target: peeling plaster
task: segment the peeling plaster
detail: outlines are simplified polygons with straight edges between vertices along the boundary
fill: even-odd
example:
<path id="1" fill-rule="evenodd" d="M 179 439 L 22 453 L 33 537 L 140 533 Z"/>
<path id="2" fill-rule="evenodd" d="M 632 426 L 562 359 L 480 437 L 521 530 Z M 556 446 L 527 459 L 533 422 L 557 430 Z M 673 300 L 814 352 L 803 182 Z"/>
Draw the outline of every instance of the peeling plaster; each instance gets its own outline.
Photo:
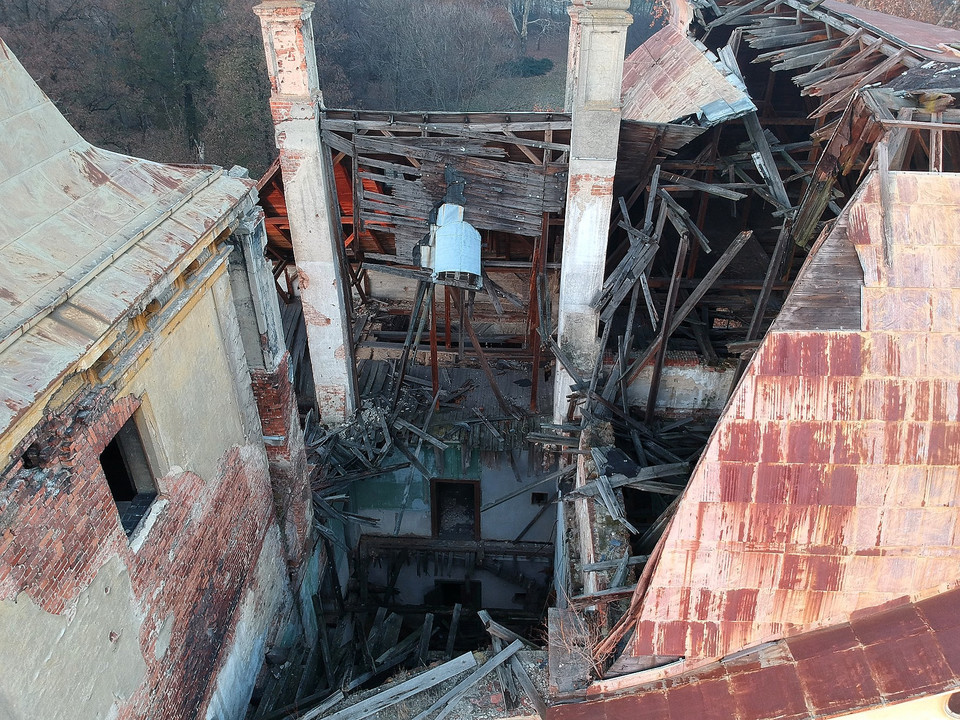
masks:
<path id="1" fill-rule="evenodd" d="M 73 720 L 77 718 L 102 718 L 114 715 L 116 702 L 127 700 L 146 678 L 146 666 L 139 644 L 140 622 L 135 613 L 133 593 L 127 569 L 120 558 L 115 557 L 100 569 L 93 581 L 79 596 L 75 604 L 62 615 L 48 614 L 23 593 L 14 601 L 0 601 L 0 657 L 4 658 L 4 667 L 0 675 L 0 716 L 7 720 Z"/>

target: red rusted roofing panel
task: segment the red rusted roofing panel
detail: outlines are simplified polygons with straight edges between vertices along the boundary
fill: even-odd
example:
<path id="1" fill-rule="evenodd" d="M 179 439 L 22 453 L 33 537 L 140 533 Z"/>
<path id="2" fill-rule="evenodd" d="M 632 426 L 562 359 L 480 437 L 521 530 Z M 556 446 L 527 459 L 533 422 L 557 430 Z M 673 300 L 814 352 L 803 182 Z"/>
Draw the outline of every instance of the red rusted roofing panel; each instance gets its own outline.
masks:
<path id="1" fill-rule="evenodd" d="M 0 40 L 0 312 L 0 435 L 4 432 L 112 327 L 129 311 L 148 302 L 155 287 L 193 249 L 237 220 L 237 213 L 252 205 L 249 181 L 225 176 L 219 168 L 163 165 L 98 149 L 85 142 L 46 97 Z"/>
<path id="2" fill-rule="evenodd" d="M 881 207 L 877 176 L 871 176 L 850 206 L 849 236 L 864 269 L 860 331 L 825 331 L 773 325 L 711 439 L 664 540 L 645 596 L 627 621 L 636 627 L 629 654 L 712 659 L 761 642 L 849 620 L 857 613 L 904 596 L 921 596 L 956 579 L 960 552 L 960 501 L 957 493 L 960 462 L 960 232 L 960 176 L 894 172 L 889 185 L 889 206 Z M 815 295 L 819 267 L 812 258 L 793 291 Z M 883 239 L 884 213 L 893 228 L 892 261 L 887 263 Z M 896 696 L 898 679 L 891 673 L 878 678 L 882 692 Z M 855 622 L 854 629 L 864 634 L 870 627 Z M 926 650 L 919 647 L 911 650 L 918 659 Z M 859 638 L 869 648 L 871 638 Z"/>
<path id="3" fill-rule="evenodd" d="M 672 24 L 657 32 L 627 58 L 624 65 L 623 88 L 623 119 L 628 120 L 667 123 L 692 115 L 703 117 L 702 123 L 707 127 L 757 109 L 750 100 L 741 81 L 727 69 L 701 45 L 687 37 Z"/>
<path id="4" fill-rule="evenodd" d="M 660 680 L 642 681 L 624 694 L 603 700 L 550 707 L 548 720 L 604 719 L 609 720 L 676 720 L 703 719 L 774 720 L 826 718 L 954 690 L 960 687 L 960 652 L 957 640 L 960 632 L 960 590 L 951 590 L 921 601 L 873 611 L 855 620 L 749 649 L 735 656 Z"/>

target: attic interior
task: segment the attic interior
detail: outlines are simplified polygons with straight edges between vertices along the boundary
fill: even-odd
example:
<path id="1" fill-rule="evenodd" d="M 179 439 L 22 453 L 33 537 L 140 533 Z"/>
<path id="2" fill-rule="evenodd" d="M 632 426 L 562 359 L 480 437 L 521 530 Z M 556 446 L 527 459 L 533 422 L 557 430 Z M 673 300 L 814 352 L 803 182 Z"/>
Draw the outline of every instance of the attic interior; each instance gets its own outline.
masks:
<path id="1" fill-rule="evenodd" d="M 905 41 L 816 3 L 784 2 L 696 3 L 689 39 L 668 26 L 627 59 L 603 284 L 591 303 L 598 317 L 598 360 L 585 369 L 567 354 L 558 326 L 572 136 L 571 114 L 391 114 L 348 109 L 324 110 L 318 121 L 329 169 L 326 186 L 342 243 L 341 272 L 348 285 L 357 409 L 346 424 L 329 430 L 318 424 L 312 408 L 313 375 L 279 162 L 258 185 L 312 464 L 316 525 L 331 559 L 318 600 L 325 644 L 320 692 L 373 688 L 399 667 L 492 642 L 495 653 L 518 639 L 550 644 L 550 692 L 554 699 L 577 699 L 588 682 L 667 664 L 679 658 L 621 656 L 629 636 L 629 613 L 643 593 L 637 586 L 734 387 L 769 328 L 843 302 L 846 266 L 802 308 L 780 313 L 811 247 L 840 214 L 873 163 L 898 171 L 958 171 L 954 76 Z M 462 219 L 480 233 L 479 273 L 439 273 L 426 255 L 440 247 L 430 236 L 458 184 Z M 554 413 L 556 376 L 561 367 L 573 380 L 562 417 Z M 539 706 L 507 677 L 504 709 Z M 282 706 L 293 697 L 274 682 L 260 699 L 260 708 Z M 650 57 L 676 60 L 667 84 L 658 88 Z M 695 98 L 653 113 L 650 94 Z M 576 648 L 556 648 L 556 636 L 577 637 Z"/>

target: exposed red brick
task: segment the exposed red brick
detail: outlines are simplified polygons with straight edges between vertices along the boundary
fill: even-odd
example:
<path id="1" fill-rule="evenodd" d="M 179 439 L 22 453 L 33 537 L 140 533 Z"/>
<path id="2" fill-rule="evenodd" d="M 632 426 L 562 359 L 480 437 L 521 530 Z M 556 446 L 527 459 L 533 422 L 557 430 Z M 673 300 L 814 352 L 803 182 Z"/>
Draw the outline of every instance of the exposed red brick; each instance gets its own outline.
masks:
<path id="1" fill-rule="evenodd" d="M 267 445 L 267 453 L 270 463 L 270 475 L 274 490 L 277 515 L 285 542 L 290 571 L 295 574 L 303 561 L 312 518 L 312 496 L 308 481 L 307 458 L 300 426 L 297 400 L 289 375 L 289 354 L 285 353 L 276 370 L 271 373 L 257 370 L 250 374 L 264 435 L 284 438 L 282 443 Z"/>
<path id="2" fill-rule="evenodd" d="M 30 471 L 19 466 L 0 483 L 0 557 L 0 598 L 9 599 L 24 591 L 48 613 L 63 613 L 112 556 L 120 556 L 129 571 L 138 616 L 144 617 L 140 639 L 148 676 L 137 692 L 119 710 L 120 719 L 151 717 L 184 720 L 202 716 L 232 636 L 239 606 L 255 579 L 250 575 L 257 563 L 266 532 L 275 519 L 270 483 L 264 464 L 253 462 L 239 447 L 226 451 L 219 462 L 220 476 L 202 479 L 189 472 L 161 480 L 168 504 L 137 554 L 131 552 L 99 461 L 99 453 L 139 406 L 137 397 L 113 398 L 105 388 L 90 392 L 42 422 L 33 436 L 46 447 L 44 466 Z M 153 652 L 158 624 L 173 616 L 173 634 L 168 651 L 157 660 Z"/>

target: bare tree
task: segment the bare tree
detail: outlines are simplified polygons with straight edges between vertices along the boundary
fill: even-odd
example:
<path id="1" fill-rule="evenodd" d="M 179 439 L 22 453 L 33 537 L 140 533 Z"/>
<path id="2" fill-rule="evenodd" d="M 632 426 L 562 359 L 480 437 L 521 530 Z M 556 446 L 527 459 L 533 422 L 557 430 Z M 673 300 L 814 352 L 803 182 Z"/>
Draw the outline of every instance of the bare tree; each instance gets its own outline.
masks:
<path id="1" fill-rule="evenodd" d="M 356 56 L 364 59 L 364 68 L 353 77 L 362 77 L 368 84 L 360 94 L 367 106 L 379 105 L 381 109 L 432 110 L 459 110 L 468 107 L 473 98 L 502 73 L 501 65 L 508 58 L 510 30 L 506 25 L 508 21 L 496 3 L 473 0 L 361 0 L 357 17 L 361 22 L 353 28 L 358 46 Z"/>

